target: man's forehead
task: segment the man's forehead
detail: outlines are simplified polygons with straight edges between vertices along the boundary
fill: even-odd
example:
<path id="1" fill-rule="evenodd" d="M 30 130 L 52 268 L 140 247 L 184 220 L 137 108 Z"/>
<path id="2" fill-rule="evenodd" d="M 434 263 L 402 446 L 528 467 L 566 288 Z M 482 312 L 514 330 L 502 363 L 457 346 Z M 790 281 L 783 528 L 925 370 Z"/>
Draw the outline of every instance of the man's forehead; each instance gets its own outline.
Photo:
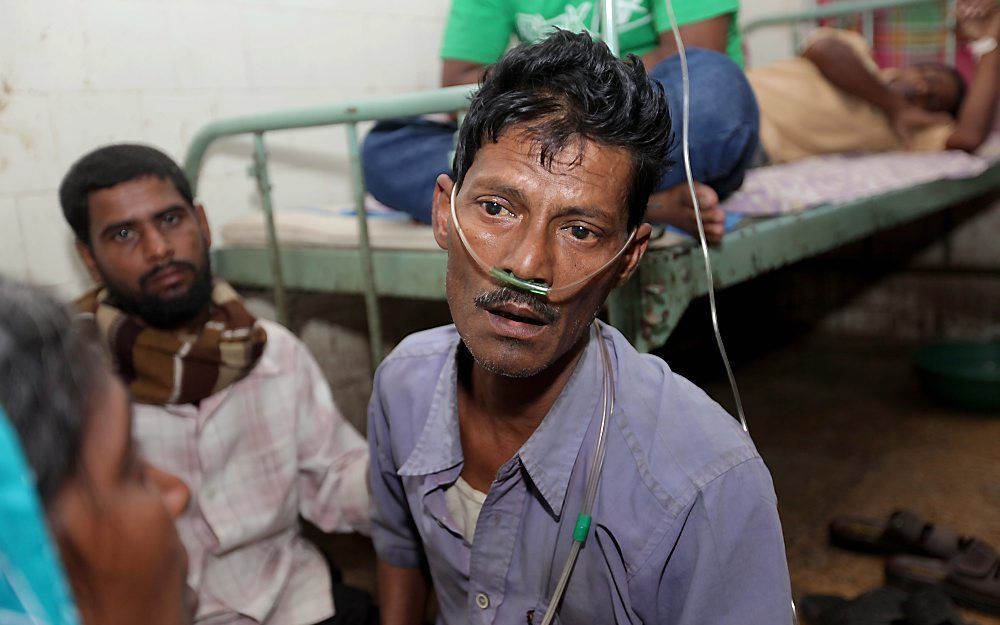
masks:
<path id="1" fill-rule="evenodd" d="M 529 126 L 515 126 L 503 132 L 496 142 L 485 142 L 484 147 L 491 145 L 503 146 L 510 150 L 533 157 L 539 163 L 545 151 L 546 162 L 550 159 L 554 169 L 571 169 L 581 166 L 593 168 L 596 161 L 600 161 L 605 166 L 616 164 L 620 161 L 627 162 L 631 160 L 629 153 L 623 148 L 602 143 L 581 135 L 572 135 L 558 139 L 541 129 L 536 129 Z"/>
<path id="2" fill-rule="evenodd" d="M 190 207 L 190 205 L 169 178 L 163 178 L 150 174 L 91 192 L 88 196 L 88 204 L 91 220 L 119 220 L 131 215 L 138 218 L 148 213 L 156 213 L 172 206 L 181 206 Z"/>
<path id="3" fill-rule="evenodd" d="M 507 178 L 530 178 L 554 181 L 566 186 L 579 186 L 581 190 L 610 192 L 623 197 L 622 191 L 630 183 L 632 162 L 630 154 L 624 149 L 599 143 L 582 137 L 572 137 L 557 147 L 549 146 L 535 134 L 523 129 L 514 129 L 503 133 L 496 142 L 485 142 L 480 148 L 469 172 L 475 180 L 490 182 L 498 182 Z"/>

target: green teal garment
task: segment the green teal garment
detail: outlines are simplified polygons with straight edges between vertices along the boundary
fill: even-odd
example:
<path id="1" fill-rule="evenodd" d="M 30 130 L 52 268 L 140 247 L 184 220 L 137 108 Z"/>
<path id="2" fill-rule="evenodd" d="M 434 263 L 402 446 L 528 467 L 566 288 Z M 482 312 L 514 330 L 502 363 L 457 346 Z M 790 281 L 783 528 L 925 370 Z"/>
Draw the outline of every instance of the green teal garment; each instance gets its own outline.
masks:
<path id="1" fill-rule="evenodd" d="M 593 0 L 453 0 L 445 32 L 441 55 L 445 59 L 452 59 L 491 64 L 500 58 L 509 45 L 512 35 L 520 41 L 533 42 L 542 38 L 554 27 L 577 32 L 584 31 L 599 33 L 600 1 Z M 659 33 L 671 30 L 665 0 L 617 0 L 619 42 L 622 53 L 644 54 L 658 46 Z M 686 25 L 727 14 L 731 15 L 726 53 L 742 68 L 744 63 L 738 20 L 739 0 L 673 0 L 673 8 L 679 25 Z"/>
<path id="2" fill-rule="evenodd" d="M 26 464 L 16 434 L 0 407 L 0 623 L 7 625 L 79 625 L 79 618 L 52 542 L 30 470 Z"/>

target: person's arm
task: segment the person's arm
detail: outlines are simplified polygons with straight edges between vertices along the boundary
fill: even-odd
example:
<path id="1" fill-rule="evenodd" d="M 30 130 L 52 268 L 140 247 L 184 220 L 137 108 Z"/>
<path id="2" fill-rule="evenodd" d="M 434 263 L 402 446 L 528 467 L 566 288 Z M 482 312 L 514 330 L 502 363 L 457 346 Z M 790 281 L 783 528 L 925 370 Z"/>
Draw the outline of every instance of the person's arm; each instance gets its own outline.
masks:
<path id="1" fill-rule="evenodd" d="M 370 497 L 367 483 L 369 449 L 363 437 L 343 416 L 334 402 L 329 386 L 318 365 L 305 347 L 299 342 L 293 371 L 296 381 L 294 400 L 298 457 L 297 487 L 299 495 L 299 514 L 325 532 L 343 532 L 358 531 L 365 534 L 370 533 Z"/>
<path id="2" fill-rule="evenodd" d="M 477 84 L 480 80 L 486 67 L 485 64 L 455 59 L 444 59 L 442 66 L 441 86 L 446 87 L 470 84 Z"/>
<path id="3" fill-rule="evenodd" d="M 389 423 L 382 397 L 382 377 L 387 361 L 376 371 L 368 413 L 368 440 L 371 458 L 369 480 L 373 503 L 372 516 L 372 537 L 377 557 L 377 571 L 381 619 L 382 625 L 415 625 L 423 622 L 429 589 L 429 584 L 423 573 L 426 563 L 420 537 L 411 514 L 402 481 L 397 472 L 389 429 Z"/>
<path id="4" fill-rule="evenodd" d="M 429 591 L 429 584 L 422 570 L 418 568 L 405 568 L 396 566 L 377 559 L 377 577 L 381 625 L 418 625 L 423 622 Z"/>
<path id="5" fill-rule="evenodd" d="M 732 14 L 726 14 L 697 22 L 679 26 L 679 31 L 685 47 L 698 47 L 717 51 L 721 53 L 727 53 L 728 36 L 732 19 Z M 678 52 L 672 30 L 668 29 L 659 34 L 659 46 L 643 55 L 641 59 L 648 72 L 654 65 Z"/>
<path id="6" fill-rule="evenodd" d="M 442 87 L 478 83 L 486 66 L 499 59 L 507 47 L 514 32 L 514 15 L 509 3 L 504 0 L 452 0 L 442 42 L 441 55 L 443 62 L 441 78 Z"/>
<path id="7" fill-rule="evenodd" d="M 885 85 L 877 74 L 873 73 L 855 49 L 837 37 L 826 36 L 814 39 L 802 53 L 802 57 L 813 63 L 820 72 L 832 85 L 845 92 L 865 100 L 882 110 L 891 120 L 907 105 L 902 96 L 894 92 Z"/>
<path id="8" fill-rule="evenodd" d="M 948 138 L 946 144 L 946 149 L 958 149 L 971 152 L 977 149 L 985 140 L 991 131 L 1000 92 L 1000 50 L 995 49 L 982 56 L 977 64 L 974 75 L 956 121 L 955 129 Z M 970 40 L 989 37 L 1000 40 L 1000 10 L 994 9 L 993 13 L 985 17 L 965 17 L 959 12 L 959 27 Z"/>
<path id="9" fill-rule="evenodd" d="M 679 536 L 668 531 L 662 540 L 666 542 L 653 552 L 663 556 L 651 558 L 636 575 L 629 589 L 635 605 L 643 606 L 642 621 L 680 625 L 744 625 L 750 623 L 766 623 L 770 625 L 791 625 L 793 621 L 789 575 L 774 491 L 768 472 L 761 458 L 752 458 L 730 469 L 704 486 L 689 508 L 677 518 L 685 520 Z"/>
<path id="10" fill-rule="evenodd" d="M 802 52 L 802 57 L 813 63 L 828 82 L 840 90 L 869 102 L 883 111 L 904 143 L 909 146 L 915 133 L 925 128 L 941 123 L 943 114 L 930 112 L 906 102 L 902 95 L 888 87 L 855 48 L 836 36 L 823 36 L 814 39 Z"/>

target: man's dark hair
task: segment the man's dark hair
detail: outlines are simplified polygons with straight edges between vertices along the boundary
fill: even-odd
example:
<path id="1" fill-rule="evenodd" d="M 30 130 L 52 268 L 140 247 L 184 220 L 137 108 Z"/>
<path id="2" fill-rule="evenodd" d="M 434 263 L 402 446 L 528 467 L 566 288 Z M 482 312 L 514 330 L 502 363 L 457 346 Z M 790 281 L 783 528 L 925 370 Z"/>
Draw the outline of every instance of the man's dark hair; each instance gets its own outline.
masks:
<path id="1" fill-rule="evenodd" d="M 101 392 L 98 375 L 112 375 L 100 351 L 71 321 L 70 313 L 49 295 L 38 289 L 0 277 L 0 403 L 18 435 L 28 464 L 35 476 L 37 488 L 43 504 L 48 505 L 66 482 L 77 473 L 88 411 L 95 392 Z"/>
<path id="2" fill-rule="evenodd" d="M 616 58 L 604 43 L 596 42 L 587 34 L 557 30 L 544 41 L 514 48 L 487 70 L 479 91 L 473 98 L 458 139 L 453 166 L 457 185 L 461 185 L 479 150 L 486 141 L 497 142 L 504 132 L 515 126 L 523 127 L 541 147 L 542 166 L 550 167 L 554 157 L 572 144 L 582 150 L 584 140 L 623 149 L 631 155 L 633 163 L 630 188 L 627 198 L 629 229 L 642 221 L 649 196 L 662 176 L 671 128 L 667 102 L 661 86 L 648 78 L 639 59 L 630 53 L 624 60 Z"/>
<path id="3" fill-rule="evenodd" d="M 62 181 L 59 190 L 60 201 L 65 218 L 73 230 L 78 240 L 89 246 L 90 238 L 89 195 L 96 191 L 148 176 L 154 176 L 171 181 L 177 190 L 188 203 L 193 205 L 193 195 L 186 176 L 179 166 L 166 154 L 150 146 L 135 144 L 115 144 L 98 148 L 79 159 L 70 169 Z"/>

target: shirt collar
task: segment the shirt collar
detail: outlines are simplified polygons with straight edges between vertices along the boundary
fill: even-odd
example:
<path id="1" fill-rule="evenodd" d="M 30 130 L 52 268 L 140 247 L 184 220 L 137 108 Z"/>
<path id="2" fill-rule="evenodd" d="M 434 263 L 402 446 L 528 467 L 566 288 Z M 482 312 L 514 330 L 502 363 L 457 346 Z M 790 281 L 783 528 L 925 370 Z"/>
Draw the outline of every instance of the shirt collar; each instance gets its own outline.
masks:
<path id="1" fill-rule="evenodd" d="M 537 429 L 521 448 L 517 455 L 546 504 L 556 515 L 560 514 L 572 472 L 580 454 L 580 449 L 588 428 L 601 407 L 603 380 L 603 369 L 598 343 L 589 339 L 584 351 L 563 391 Z M 428 475 L 453 467 L 463 461 L 457 414 L 457 369 L 455 352 L 452 348 L 452 354 L 438 379 L 430 406 L 428 418 L 413 450 L 397 473 L 402 476 Z"/>
<path id="2" fill-rule="evenodd" d="M 570 478 L 574 467 L 581 456 L 581 446 L 590 425 L 601 408 L 603 381 L 603 369 L 598 343 L 594 340 L 592 331 L 588 330 L 587 345 L 568 382 L 552 407 L 537 429 L 521 448 L 518 453 L 522 463 L 542 497 L 554 514 L 560 515 Z"/>
<path id="3" fill-rule="evenodd" d="M 268 339 L 265 343 L 263 352 L 247 377 L 257 375 L 269 377 L 274 377 L 282 375 L 287 372 L 287 366 L 283 367 L 281 362 L 276 352 L 278 348 L 275 344 L 279 342 L 280 338 L 275 336 L 280 332 L 288 332 L 285 329 L 272 322 L 265 320 L 258 320 L 258 322 L 267 334 Z"/>
<path id="4" fill-rule="evenodd" d="M 413 450 L 405 462 L 396 473 L 401 476 L 410 476 L 425 475 L 442 471 L 460 463 L 463 458 L 457 416 L 457 375 L 456 352 L 460 339 L 456 339 L 436 384 L 429 410 L 428 418 Z"/>

